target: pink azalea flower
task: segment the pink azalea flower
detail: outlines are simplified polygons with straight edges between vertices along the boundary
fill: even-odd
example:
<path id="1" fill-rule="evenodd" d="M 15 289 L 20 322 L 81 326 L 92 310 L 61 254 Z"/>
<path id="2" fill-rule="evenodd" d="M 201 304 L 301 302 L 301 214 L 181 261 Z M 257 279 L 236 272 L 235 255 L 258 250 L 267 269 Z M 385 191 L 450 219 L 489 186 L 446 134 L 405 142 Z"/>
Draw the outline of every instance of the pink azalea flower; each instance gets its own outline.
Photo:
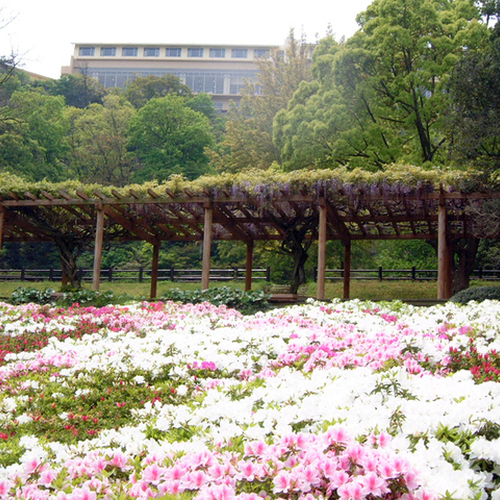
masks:
<path id="1" fill-rule="evenodd" d="M 242 493 L 234 497 L 238 500 L 262 500 L 262 497 L 258 495 L 255 493 Z"/>
<path id="2" fill-rule="evenodd" d="M 121 452 L 120 453 L 119 451 L 115 453 L 113 457 L 110 461 L 109 464 L 120 469 L 124 468 L 128 461 L 128 457 Z"/>
<path id="3" fill-rule="evenodd" d="M 327 431 L 324 436 L 326 441 L 329 445 L 340 443 L 346 444 L 351 442 L 352 438 L 348 432 L 342 427 L 338 426 L 334 427 L 330 427 Z"/>
<path id="4" fill-rule="evenodd" d="M 75 488 L 72 493 L 72 494 L 68 496 L 68 500 L 96 500 L 97 496 L 98 495 L 94 492 L 90 491 L 90 489 L 86 485 L 81 488 Z"/>
<path id="5" fill-rule="evenodd" d="M 150 465 L 144 469 L 143 474 L 143 479 L 151 483 L 156 483 L 160 480 L 162 476 L 165 471 L 164 469 L 159 467 L 155 462 L 154 464 Z"/>
<path id="6" fill-rule="evenodd" d="M 274 486 L 273 491 L 275 493 L 287 493 L 291 487 L 291 476 L 289 472 L 285 471 L 280 471 L 276 476 L 273 481 Z"/>
<path id="7" fill-rule="evenodd" d="M 240 472 L 239 477 L 248 481 L 253 481 L 255 477 L 259 472 L 259 468 L 251 461 L 240 461 L 238 464 L 238 468 Z"/>
<path id="8" fill-rule="evenodd" d="M 24 469 L 25 473 L 30 474 L 34 473 L 37 469 L 41 463 L 39 459 L 35 457 L 32 457 L 24 463 Z"/>
<path id="9" fill-rule="evenodd" d="M 49 486 L 52 482 L 57 476 L 57 472 L 52 469 L 48 469 L 43 471 L 40 475 L 39 483 L 45 486 Z"/>
<path id="10" fill-rule="evenodd" d="M 164 494 L 173 495 L 178 495 L 182 493 L 186 489 L 179 480 L 168 480 L 158 485 L 158 489 L 161 495 L 166 495 Z"/>
<path id="11" fill-rule="evenodd" d="M 0 481 L 0 497 L 4 498 L 8 498 L 10 489 L 14 486 L 13 482 L 7 479 Z"/>
<path id="12" fill-rule="evenodd" d="M 351 482 L 343 485 L 338 488 L 337 492 L 341 500 L 364 500 L 365 496 L 362 485 L 357 482 Z"/>
<path id="13" fill-rule="evenodd" d="M 376 497 L 380 497 L 384 494 L 389 492 L 386 481 L 382 479 L 373 472 L 369 472 L 369 473 L 365 475 L 358 478 L 359 483 L 362 485 L 362 491 L 365 496 L 372 495 Z"/>
<path id="14" fill-rule="evenodd" d="M 233 488 L 227 485 L 224 484 L 212 486 L 201 492 L 197 497 L 197 499 L 202 500 L 234 500 L 236 496 Z"/>
<path id="15" fill-rule="evenodd" d="M 349 478 L 349 476 L 345 471 L 341 470 L 342 471 L 336 471 L 330 474 L 329 478 L 330 482 L 334 489 L 344 485 L 348 482 Z"/>
<path id="16" fill-rule="evenodd" d="M 206 474 L 202 471 L 196 471 L 189 473 L 187 477 L 186 484 L 188 489 L 199 489 L 207 482 L 207 478 Z"/>

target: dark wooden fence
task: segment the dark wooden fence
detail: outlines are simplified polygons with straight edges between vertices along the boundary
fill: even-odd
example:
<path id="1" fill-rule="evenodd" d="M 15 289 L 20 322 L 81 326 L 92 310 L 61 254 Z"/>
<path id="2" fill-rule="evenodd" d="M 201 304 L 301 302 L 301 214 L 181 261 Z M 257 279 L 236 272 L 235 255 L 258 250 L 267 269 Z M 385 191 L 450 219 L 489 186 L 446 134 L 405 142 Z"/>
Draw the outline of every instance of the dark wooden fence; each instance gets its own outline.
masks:
<path id="1" fill-rule="evenodd" d="M 0 281 L 51 281 L 60 282 L 62 279 L 62 271 L 59 269 L 52 268 L 50 269 L 0 269 Z M 103 268 L 101 271 L 101 281 L 107 281 L 111 282 L 122 281 L 136 281 L 143 282 L 151 279 L 151 269 L 142 267 L 133 269 L 125 269 Z M 169 269 L 158 269 L 158 281 L 186 282 L 201 282 L 202 269 L 185 269 L 170 267 Z M 210 270 L 210 280 L 215 281 L 245 280 L 245 269 L 236 268 L 218 269 L 215 268 Z M 257 268 L 252 270 L 252 279 L 259 280 L 271 281 L 271 272 L 269 267 L 265 268 Z M 78 273 L 83 281 L 92 281 L 93 277 L 93 269 L 80 268 Z"/>
<path id="2" fill-rule="evenodd" d="M 437 280 L 437 270 L 431 269 L 417 269 L 415 266 L 410 269 L 384 269 L 380 267 L 376 269 L 357 269 L 351 270 L 350 276 L 351 280 L 403 280 L 424 281 Z M 495 281 L 500 280 L 500 270 L 494 270 L 479 268 L 472 272 L 471 279 L 479 279 L 489 281 Z M 342 280 L 344 276 L 344 269 L 326 269 L 326 275 L 325 279 L 331 281 Z M 316 282 L 317 274 L 317 267 L 314 270 L 314 279 Z"/>
<path id="3" fill-rule="evenodd" d="M 437 270 L 425 269 L 384 269 L 380 267 L 376 269 L 357 269 L 351 270 L 351 280 L 403 280 L 428 281 L 437 279 Z M 50 281 L 59 282 L 63 279 L 61 269 L 50 268 L 52 269 L 0 269 L 0 281 Z M 137 281 L 141 282 L 151 280 L 151 269 L 141 267 L 133 269 L 120 269 L 106 268 L 101 270 L 101 281 Z M 158 279 L 162 281 L 183 282 L 201 282 L 202 269 L 186 269 L 170 267 L 166 269 L 159 269 Z M 210 269 L 210 281 L 245 280 L 245 268 L 236 268 Z M 500 270 L 479 269 L 473 271 L 471 278 L 489 281 L 500 281 Z M 271 282 L 271 268 L 253 268 L 252 279 Z M 332 281 L 344 279 L 344 269 L 326 269 L 326 280 Z M 79 269 L 82 281 L 92 281 L 93 269 Z M 316 281 L 317 271 L 315 267 L 312 278 Z"/>

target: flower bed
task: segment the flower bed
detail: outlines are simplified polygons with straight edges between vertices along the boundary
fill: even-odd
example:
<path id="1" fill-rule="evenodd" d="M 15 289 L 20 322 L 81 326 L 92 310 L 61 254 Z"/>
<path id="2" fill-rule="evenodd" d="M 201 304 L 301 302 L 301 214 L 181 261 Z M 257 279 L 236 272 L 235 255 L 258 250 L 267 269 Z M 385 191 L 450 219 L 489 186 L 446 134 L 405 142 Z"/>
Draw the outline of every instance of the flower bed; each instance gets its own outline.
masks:
<path id="1" fill-rule="evenodd" d="M 64 309 L 30 305 L 15 307 L 0 303 L 0 499 L 195 498 L 211 500 L 276 498 L 291 499 L 430 499 L 438 497 L 461 499 L 500 499 L 500 355 L 500 303 L 492 302 L 462 306 L 454 304 L 419 309 L 399 303 L 380 304 L 355 301 L 307 304 L 246 316 L 226 307 L 207 304 L 138 303 L 117 307 L 72 307 Z"/>

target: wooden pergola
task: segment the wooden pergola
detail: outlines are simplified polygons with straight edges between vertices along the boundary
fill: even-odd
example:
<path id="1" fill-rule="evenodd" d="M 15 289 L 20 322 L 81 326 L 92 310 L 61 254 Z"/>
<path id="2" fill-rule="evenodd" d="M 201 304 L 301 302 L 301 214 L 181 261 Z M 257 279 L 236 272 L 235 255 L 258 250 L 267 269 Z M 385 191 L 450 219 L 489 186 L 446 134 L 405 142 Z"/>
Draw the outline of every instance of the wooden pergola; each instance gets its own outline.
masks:
<path id="1" fill-rule="evenodd" d="M 350 297 L 351 242 L 358 240 L 393 240 L 414 239 L 437 240 L 438 256 L 438 299 L 448 299 L 452 293 L 452 240 L 464 238 L 479 238 L 484 225 L 483 205 L 500 197 L 500 192 L 466 193 L 449 189 L 397 187 L 387 191 L 386 187 L 374 184 L 367 187 L 317 186 L 283 191 L 275 187 L 267 192 L 223 189 L 174 192 L 163 186 L 143 192 L 110 190 L 105 194 L 95 190 L 91 195 L 80 190 L 71 194 L 65 191 L 16 194 L 12 192 L 0 198 L 0 249 L 2 242 L 27 242 L 50 241 L 65 235 L 94 242 L 94 262 L 93 289 L 99 290 L 103 246 L 104 240 L 125 241 L 142 240 L 153 246 L 151 289 L 151 298 L 156 297 L 158 276 L 158 255 L 162 241 L 197 241 L 203 243 L 202 288 L 208 289 L 212 240 L 237 240 L 247 245 L 245 289 L 251 289 L 254 242 L 258 241 L 283 240 L 290 228 L 312 220 L 314 228 L 306 237 L 318 240 L 318 299 L 324 299 L 325 289 L 326 245 L 328 240 L 340 240 L 344 248 L 344 298 Z M 499 231 L 494 230 L 487 237 L 500 238 Z"/>

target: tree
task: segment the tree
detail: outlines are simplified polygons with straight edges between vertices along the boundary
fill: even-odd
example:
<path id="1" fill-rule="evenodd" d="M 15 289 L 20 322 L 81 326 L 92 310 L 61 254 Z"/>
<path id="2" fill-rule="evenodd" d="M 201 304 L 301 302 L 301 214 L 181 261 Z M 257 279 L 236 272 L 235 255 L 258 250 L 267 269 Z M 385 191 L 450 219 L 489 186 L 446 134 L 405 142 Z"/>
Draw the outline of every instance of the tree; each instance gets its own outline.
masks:
<path id="1" fill-rule="evenodd" d="M 192 93 L 189 87 L 181 82 L 179 78 L 170 74 L 166 74 L 162 76 L 149 75 L 144 77 L 137 77 L 126 84 L 124 92 L 125 97 L 132 105 L 138 109 L 142 107 L 149 101 L 154 98 L 164 97 L 171 94 L 186 97 L 191 95 Z"/>
<path id="2" fill-rule="evenodd" d="M 16 73 L 16 69 L 19 65 L 20 60 L 18 55 L 12 50 L 9 55 L 5 54 L 0 54 L 0 88 L 4 86 Z M 15 18 L 15 17 L 4 18 L 3 13 L 3 9 L 4 8 L 0 7 L 0 30 L 1 30 L 8 26 Z"/>
<path id="3" fill-rule="evenodd" d="M 69 149 L 66 159 L 68 167 L 81 182 L 94 182 L 119 186 L 129 183 L 132 177 L 135 164 L 127 151 L 128 131 L 130 121 L 135 112 L 135 108 L 124 99 L 116 95 L 109 95 L 104 98 L 103 104 L 92 103 L 86 109 L 66 108 L 66 115 L 70 124 L 70 132 L 68 138 Z"/>
<path id="4" fill-rule="evenodd" d="M 162 98 L 155 98 L 149 101 L 132 117 L 129 132 L 129 147 L 141 165 L 133 178 L 137 181 L 143 181 L 153 179 L 164 180 L 174 173 L 182 174 L 191 179 L 208 172 L 208 159 L 205 153 L 205 148 L 212 146 L 214 142 L 214 138 L 208 118 L 200 112 L 195 111 L 188 106 L 184 98 L 174 95 L 169 95 Z"/>
<path id="5" fill-rule="evenodd" d="M 311 47 L 303 39 L 297 40 L 291 30 L 285 52 L 273 49 L 268 58 L 263 58 L 258 62 L 259 70 L 257 82 L 247 82 L 242 92 L 242 96 L 239 106 L 231 105 L 226 127 L 226 136 L 219 146 L 210 152 L 211 163 L 218 171 L 236 172 L 248 169 L 266 169 L 275 161 L 280 162 L 280 152 L 273 140 L 273 120 L 279 110 L 286 108 L 290 100 L 302 81 L 311 79 L 310 64 L 310 55 Z"/>
<path id="6" fill-rule="evenodd" d="M 339 164 L 378 170 L 388 163 L 403 161 L 418 165 L 446 163 L 448 157 L 449 135 L 445 125 L 445 117 L 449 99 L 445 89 L 451 72 L 466 47 L 480 46 L 488 36 L 487 29 L 480 21 L 480 14 L 472 0 L 376 0 L 357 18 L 361 29 L 341 47 L 330 42 L 331 65 L 325 64 L 325 54 L 315 62 L 314 72 L 318 81 L 318 89 L 295 100 L 293 105 L 277 119 L 278 135 L 283 156 L 288 168 L 294 168 L 294 161 L 313 161 L 313 165 L 325 166 Z M 317 146 L 318 156 L 296 152 L 300 147 L 312 152 Z"/>
<path id="7" fill-rule="evenodd" d="M 66 148 L 67 123 L 64 117 L 64 98 L 60 96 L 48 96 L 39 91 L 15 91 L 12 96 L 8 106 L 2 110 L 5 118 L 0 126 L 0 168 L 22 175 L 31 180 L 41 180 L 45 178 L 52 181 L 62 180 L 67 176 L 62 161 Z"/>
<path id="8" fill-rule="evenodd" d="M 105 87 L 96 80 L 85 74 L 77 76 L 71 75 L 64 75 L 56 80 L 47 80 L 38 84 L 50 95 L 60 95 L 64 96 L 66 104 L 73 107 L 84 108 L 93 103 L 97 103 L 102 104 L 104 98 L 107 93 Z"/>
<path id="9" fill-rule="evenodd" d="M 500 79 L 500 34 L 494 29 L 488 45 L 484 50 L 468 51 L 457 65 L 453 73 L 448 86 L 450 98 L 449 125 L 453 135 L 452 158 L 457 164 L 476 168 L 486 173 L 500 168 L 500 96 L 498 90 L 498 83 Z"/>

